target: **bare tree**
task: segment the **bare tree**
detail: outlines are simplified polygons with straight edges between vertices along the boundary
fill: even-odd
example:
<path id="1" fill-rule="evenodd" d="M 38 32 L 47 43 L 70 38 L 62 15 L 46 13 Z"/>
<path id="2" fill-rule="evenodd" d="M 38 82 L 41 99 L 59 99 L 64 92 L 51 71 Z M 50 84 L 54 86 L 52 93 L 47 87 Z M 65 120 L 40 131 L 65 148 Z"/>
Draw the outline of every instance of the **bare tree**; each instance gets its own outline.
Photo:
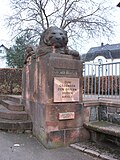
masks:
<path id="1" fill-rule="evenodd" d="M 11 5 L 13 9 L 13 13 L 12 15 L 8 17 L 7 21 L 13 32 L 17 31 L 18 34 L 27 30 L 29 30 L 33 31 L 33 38 L 40 38 L 41 32 L 50 26 L 51 26 L 55 25 L 64 29 L 69 32 L 68 33 L 69 37 L 76 43 L 76 40 L 79 41 L 85 37 L 95 37 L 100 35 L 98 34 L 103 34 L 103 35 L 108 37 L 112 34 L 113 30 L 113 23 L 110 19 L 110 14 L 111 8 L 107 7 L 103 1 L 102 2 L 97 0 L 11 0 Z"/>

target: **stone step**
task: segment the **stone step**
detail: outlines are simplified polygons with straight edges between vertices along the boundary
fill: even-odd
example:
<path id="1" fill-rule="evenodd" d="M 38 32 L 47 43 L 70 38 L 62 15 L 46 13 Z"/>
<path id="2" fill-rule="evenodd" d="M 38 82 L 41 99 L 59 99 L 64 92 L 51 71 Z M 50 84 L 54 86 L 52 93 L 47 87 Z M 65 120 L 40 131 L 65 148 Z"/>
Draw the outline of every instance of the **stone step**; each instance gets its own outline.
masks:
<path id="1" fill-rule="evenodd" d="M 21 99 L 22 101 L 22 96 L 20 95 L 9 95 L 8 94 L 7 99 L 16 103 L 22 104 L 20 103 L 22 103 Z"/>
<path id="2" fill-rule="evenodd" d="M 7 108 L 8 109 L 14 111 L 24 111 L 24 105 L 20 104 L 17 103 L 9 100 L 3 100 L 2 99 L 1 104 Z"/>
<path id="3" fill-rule="evenodd" d="M 0 103 L 0 130 L 8 131 L 19 132 L 32 132 L 32 121 L 30 119 L 29 115 L 24 111 L 25 109 L 24 105 L 22 105 L 21 100 L 21 96 L 11 95 L 9 96 L 8 96 L 2 99 Z"/>
<path id="4" fill-rule="evenodd" d="M 27 131 L 32 132 L 32 122 L 29 120 L 24 121 L 20 120 L 13 120 L 1 119 L 0 117 L 0 130 L 9 131 L 19 132 L 23 132 Z"/>
<path id="5" fill-rule="evenodd" d="M 28 120 L 28 116 L 29 118 L 28 114 L 24 111 L 13 111 L 9 110 L 5 107 L 2 105 L 0 105 L 0 118 L 12 120 Z"/>

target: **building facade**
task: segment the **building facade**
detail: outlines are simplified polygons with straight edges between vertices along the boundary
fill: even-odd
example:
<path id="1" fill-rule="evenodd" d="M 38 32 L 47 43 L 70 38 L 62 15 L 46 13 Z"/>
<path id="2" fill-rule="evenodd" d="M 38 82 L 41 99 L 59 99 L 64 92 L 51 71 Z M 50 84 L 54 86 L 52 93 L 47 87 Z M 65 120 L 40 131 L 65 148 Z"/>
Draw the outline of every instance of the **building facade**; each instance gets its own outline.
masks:
<path id="1" fill-rule="evenodd" d="M 8 68 L 8 66 L 6 62 L 6 55 L 7 49 L 3 44 L 1 45 L 0 46 L 0 68 Z"/>
<path id="2" fill-rule="evenodd" d="M 110 45 L 108 44 L 104 45 L 102 42 L 101 46 L 97 47 L 90 48 L 90 49 L 87 53 L 84 60 L 85 62 L 85 70 L 87 75 L 93 75 L 98 76 L 98 74 L 103 75 L 101 76 L 114 75 L 120 75 L 120 44 L 114 44 Z"/>

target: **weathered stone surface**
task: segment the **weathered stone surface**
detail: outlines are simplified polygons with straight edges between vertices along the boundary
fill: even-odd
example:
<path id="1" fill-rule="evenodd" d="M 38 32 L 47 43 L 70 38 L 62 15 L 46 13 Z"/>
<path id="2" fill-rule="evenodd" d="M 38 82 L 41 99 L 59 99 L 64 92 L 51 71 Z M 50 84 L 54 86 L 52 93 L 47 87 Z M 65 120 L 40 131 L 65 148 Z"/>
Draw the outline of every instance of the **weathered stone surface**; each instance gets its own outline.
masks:
<path id="1" fill-rule="evenodd" d="M 67 47 L 68 39 L 67 32 L 62 29 L 55 26 L 51 26 L 53 27 L 50 27 L 43 32 L 41 36 L 39 45 L 34 49 L 30 46 L 27 47 L 26 50 L 24 64 L 31 64 L 31 61 L 41 56 L 43 56 L 47 54 L 52 53 L 57 54 L 59 56 L 61 54 L 67 55 L 71 55 L 73 59 L 75 59 L 80 60 L 80 56 L 78 52 L 75 50 L 71 50 Z"/>
<path id="2" fill-rule="evenodd" d="M 23 111 L 24 109 L 24 105 L 18 103 L 8 100 L 2 100 L 1 103 L 3 105 L 8 109 L 10 110 L 17 111 Z"/>
<path id="3" fill-rule="evenodd" d="M 103 121 L 107 121 L 108 117 L 107 111 L 107 107 L 105 106 L 100 106 L 98 109 L 98 116 L 100 121 L 103 120 Z"/>
<path id="4" fill-rule="evenodd" d="M 63 146 L 65 145 L 64 140 L 64 131 L 53 131 L 47 134 L 47 140 L 48 144 L 47 142 L 47 148 L 54 148 L 58 147 Z"/>
<path id="5" fill-rule="evenodd" d="M 120 108 L 117 108 L 117 111 L 115 112 L 120 113 Z"/>
<path id="6" fill-rule="evenodd" d="M 118 160 L 116 159 L 111 157 L 103 154 L 101 154 L 100 157 L 101 158 L 104 160 Z"/>
<path id="7" fill-rule="evenodd" d="M 69 146 L 75 149 L 79 150 L 83 152 L 85 149 L 84 147 L 81 147 L 75 144 L 72 144 Z"/>
<path id="8" fill-rule="evenodd" d="M 79 142 L 79 138 L 80 132 L 79 128 L 73 128 L 75 129 L 70 129 L 65 131 L 65 144 L 76 143 L 74 142 Z"/>
<path id="9" fill-rule="evenodd" d="M 51 122 L 47 121 L 46 123 L 46 127 L 47 133 L 50 133 L 52 131 L 58 131 L 59 129 L 59 127 L 58 122 L 54 121 L 49 121 Z"/>
<path id="10" fill-rule="evenodd" d="M 90 115 L 90 121 L 96 121 L 98 118 L 98 107 L 97 106 L 93 106 L 92 108 L 91 106 Z"/>
<path id="11" fill-rule="evenodd" d="M 55 26 L 53 26 L 49 28 L 44 31 L 42 35 L 40 40 L 39 47 L 37 49 L 37 56 L 39 56 L 50 53 L 51 52 L 52 54 L 52 52 L 57 54 L 61 54 L 72 55 L 74 58 L 79 59 L 80 59 L 80 56 L 78 52 L 74 50 L 69 50 L 67 46 L 68 40 L 67 32 L 62 29 Z"/>
<path id="12" fill-rule="evenodd" d="M 91 155 L 96 156 L 98 157 L 100 154 L 98 152 L 88 149 L 86 149 L 83 151 Z"/>
<path id="13" fill-rule="evenodd" d="M 83 107 L 83 122 L 89 122 L 90 118 L 90 107 Z M 83 104 L 83 106 L 84 106 L 84 105 Z"/>
<path id="14" fill-rule="evenodd" d="M 34 56 L 30 54 L 31 60 L 25 66 L 23 70 L 23 95 L 22 99 L 26 110 L 29 114 L 32 120 L 33 124 L 33 132 L 36 137 L 47 147 L 53 148 L 57 146 L 61 146 L 66 145 L 70 143 L 76 142 L 79 140 L 80 132 L 80 127 L 83 126 L 83 116 L 82 95 L 82 69 L 83 65 L 80 59 L 78 52 L 74 51 L 70 51 L 67 46 L 67 37 L 66 33 L 60 29 L 56 28 L 54 35 L 51 27 L 50 29 L 44 32 L 41 38 L 40 44 L 36 51 Z M 54 78 L 59 79 L 60 77 L 64 79 L 70 79 L 74 80 L 77 79 L 79 84 L 78 94 L 77 101 L 72 101 L 72 100 L 63 102 L 64 101 L 55 102 L 55 95 L 58 91 L 54 92 Z M 67 118 L 62 120 L 58 117 L 61 113 L 65 114 L 70 113 L 74 113 L 74 118 L 72 119 Z M 70 89 L 68 85 L 67 89 Z M 63 32 L 62 36 L 60 33 Z M 74 88 L 76 87 L 71 86 Z M 75 92 L 72 93 L 75 94 Z"/>
<path id="15" fill-rule="evenodd" d="M 82 124 L 82 105 L 80 104 L 76 104 L 76 105 L 68 103 L 69 104 L 59 104 L 61 103 L 57 104 L 58 105 L 54 104 L 46 105 L 46 121 L 52 122 L 56 121 L 54 122 L 58 122 L 59 126 L 58 124 L 59 129 L 75 128 L 78 127 L 82 126 L 83 122 Z M 64 113 L 71 112 L 71 111 L 75 113 L 75 119 L 69 120 L 70 119 L 66 120 L 68 119 L 64 120 L 59 120 L 59 113 Z"/>
<path id="16" fill-rule="evenodd" d="M 13 111 L 12 109 L 12 111 L 1 105 L 0 106 L 0 118 L 8 119 L 13 120 L 27 120 L 28 118 L 28 114 L 24 111 Z"/>
<path id="17" fill-rule="evenodd" d="M 118 113 L 119 114 L 116 113 L 114 114 L 113 114 L 112 118 L 112 122 L 116 124 L 120 125 L 120 114 Z"/>
<path id="18" fill-rule="evenodd" d="M 107 107 L 107 111 L 110 113 L 115 113 L 117 109 L 116 107 Z"/>
<path id="19" fill-rule="evenodd" d="M 120 156 L 119 150 L 119 146 L 116 146 L 115 144 L 100 142 L 97 141 L 97 143 L 94 142 L 90 140 L 91 141 L 86 141 L 73 144 L 70 145 L 70 147 L 71 147 L 78 150 L 83 151 L 85 154 L 86 152 L 86 149 L 89 150 L 87 153 L 88 153 L 88 155 L 90 150 L 90 154 L 92 151 L 93 155 L 94 156 L 98 156 L 98 160 L 100 157 L 100 155 L 103 160 L 105 156 L 107 159 L 109 156 L 109 160 L 118 160 Z"/>
<path id="20" fill-rule="evenodd" d="M 8 131 L 21 132 L 25 132 L 27 130 L 30 132 L 32 132 L 32 122 L 29 120 L 20 120 L 22 121 L 18 120 L 13 120 L 1 119 L 0 117 L 0 129 L 3 130 Z"/>
<path id="21" fill-rule="evenodd" d="M 100 100 L 97 101 L 95 107 L 98 106 L 98 118 L 94 116 L 95 112 L 95 108 L 93 109 L 95 102 L 91 100 L 92 101 L 85 101 L 83 104 L 84 112 L 84 117 L 83 121 L 85 122 L 85 125 L 84 125 L 88 130 L 90 133 L 90 139 L 95 142 L 97 142 L 103 140 L 107 140 L 116 144 L 119 146 L 120 144 L 120 128 L 119 130 L 120 124 L 120 113 L 119 111 L 120 107 L 120 103 L 116 101 L 114 101 L 104 100 L 104 101 L 100 99 Z M 91 115 L 93 115 L 92 117 L 91 119 Z M 93 121 L 94 120 L 96 121 Z"/>
<path id="22" fill-rule="evenodd" d="M 82 142 L 90 139 L 90 133 L 86 128 L 82 127 L 80 129 L 79 141 Z"/>
<path id="23" fill-rule="evenodd" d="M 24 107 L 21 103 L 20 105 L 20 96 L 5 96 L 7 97 L 3 97 L 5 98 L 1 100 L 0 109 L 0 129 L 5 131 L 16 132 L 20 132 L 18 133 L 25 132 L 27 129 L 27 131 L 32 132 L 32 121 L 31 121 L 29 116 L 24 109 Z"/>
<path id="24" fill-rule="evenodd" d="M 113 124 L 108 122 L 101 121 L 97 121 L 97 122 L 84 123 L 84 126 L 89 129 L 92 130 L 103 133 L 110 135 L 117 136 L 115 137 L 120 137 L 120 126 L 118 125 Z"/>

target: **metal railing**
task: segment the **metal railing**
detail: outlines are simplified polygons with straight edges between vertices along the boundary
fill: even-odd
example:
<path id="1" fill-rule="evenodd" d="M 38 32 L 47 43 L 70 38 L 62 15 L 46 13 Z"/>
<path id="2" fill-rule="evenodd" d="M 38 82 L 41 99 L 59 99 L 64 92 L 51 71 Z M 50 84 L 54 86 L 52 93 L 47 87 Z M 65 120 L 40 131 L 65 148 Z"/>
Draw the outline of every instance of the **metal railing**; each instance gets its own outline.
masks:
<path id="1" fill-rule="evenodd" d="M 98 98 L 98 99 L 102 97 L 103 98 L 105 97 L 110 98 L 120 98 L 120 62 L 116 62 L 114 63 L 100 64 L 95 64 L 85 63 L 83 69 L 83 97 L 86 98 L 91 97 Z"/>

